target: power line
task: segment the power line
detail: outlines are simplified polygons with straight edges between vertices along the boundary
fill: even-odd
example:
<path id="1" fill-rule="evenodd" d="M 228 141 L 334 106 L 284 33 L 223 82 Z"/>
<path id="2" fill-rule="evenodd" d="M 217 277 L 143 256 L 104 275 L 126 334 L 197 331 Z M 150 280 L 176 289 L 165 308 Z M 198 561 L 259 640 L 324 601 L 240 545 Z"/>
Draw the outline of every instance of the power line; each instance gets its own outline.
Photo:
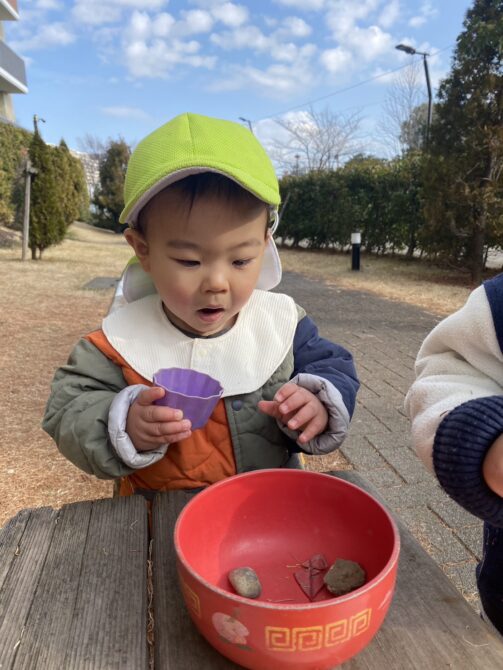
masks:
<path id="1" fill-rule="evenodd" d="M 289 108 L 279 112 L 262 117 L 253 120 L 253 123 L 274 118 L 295 110 L 304 108 L 311 105 L 334 96 L 341 94 L 367 84 L 371 82 L 399 71 L 413 65 L 408 63 L 395 69 L 393 69 L 379 74 L 365 80 L 325 95 L 315 99 L 310 100 L 298 105 Z M 446 50 L 452 48 L 455 44 L 451 44 L 429 55 L 434 56 L 441 53 Z"/>

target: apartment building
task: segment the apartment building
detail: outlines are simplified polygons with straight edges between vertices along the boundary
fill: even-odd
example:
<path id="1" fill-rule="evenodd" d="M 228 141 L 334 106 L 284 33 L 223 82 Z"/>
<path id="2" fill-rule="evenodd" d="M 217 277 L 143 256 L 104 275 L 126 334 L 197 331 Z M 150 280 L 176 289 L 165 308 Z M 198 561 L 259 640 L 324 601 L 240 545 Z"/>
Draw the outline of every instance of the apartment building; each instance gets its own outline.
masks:
<path id="1" fill-rule="evenodd" d="M 0 120 L 6 120 L 14 122 L 15 118 L 12 98 L 12 94 L 28 92 L 24 62 L 13 50 L 9 48 L 5 42 L 4 31 L 4 22 L 19 20 L 17 0 L 0 0 Z"/>

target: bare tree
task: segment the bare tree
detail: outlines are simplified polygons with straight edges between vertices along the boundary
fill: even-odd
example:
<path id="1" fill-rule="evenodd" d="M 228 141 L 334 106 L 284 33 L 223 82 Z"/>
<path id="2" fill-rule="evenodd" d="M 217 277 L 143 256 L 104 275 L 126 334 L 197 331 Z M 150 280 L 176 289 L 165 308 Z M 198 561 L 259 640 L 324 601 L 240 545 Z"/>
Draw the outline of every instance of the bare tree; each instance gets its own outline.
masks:
<path id="1" fill-rule="evenodd" d="M 106 153 L 108 142 L 104 142 L 98 137 L 89 133 L 87 133 L 82 137 L 77 138 L 77 143 L 81 151 L 91 156 L 91 157 L 99 160 Z"/>
<path id="2" fill-rule="evenodd" d="M 420 122 L 417 115 L 422 113 L 424 100 L 424 79 L 419 63 L 414 62 L 409 66 L 402 70 L 388 89 L 383 106 L 383 118 L 378 124 L 378 131 L 386 151 L 391 156 L 400 154 L 412 148 L 420 148 L 410 145 L 417 136 L 416 128 Z"/>
<path id="3" fill-rule="evenodd" d="M 318 112 L 311 108 L 294 118 L 285 118 L 276 120 L 277 125 L 282 129 L 281 136 L 275 138 L 270 144 L 270 154 L 280 171 L 292 174 L 309 171 L 334 169 L 347 159 L 361 151 L 361 145 L 357 136 L 361 123 L 361 119 L 358 113 L 345 116 L 338 114 L 327 108 Z"/>

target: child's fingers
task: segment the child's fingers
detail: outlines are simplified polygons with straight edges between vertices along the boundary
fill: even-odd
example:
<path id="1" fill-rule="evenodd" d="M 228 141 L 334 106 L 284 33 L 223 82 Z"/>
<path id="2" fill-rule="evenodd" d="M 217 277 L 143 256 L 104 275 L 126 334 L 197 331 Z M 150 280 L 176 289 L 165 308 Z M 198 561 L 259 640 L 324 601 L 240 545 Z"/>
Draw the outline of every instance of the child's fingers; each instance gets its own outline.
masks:
<path id="1" fill-rule="evenodd" d="M 162 398 L 165 394 L 164 389 L 155 386 L 143 390 L 137 395 L 136 401 L 138 404 L 146 406 L 152 404 L 156 400 Z"/>
<path id="2" fill-rule="evenodd" d="M 139 451 L 149 451 L 157 448 L 162 445 L 171 444 L 190 437 L 191 430 L 167 435 L 146 435 L 141 438 L 137 446 L 135 445 Z"/>
<path id="3" fill-rule="evenodd" d="M 143 420 L 150 423 L 164 423 L 181 421 L 183 418 L 183 413 L 181 410 L 163 406 L 151 405 L 144 408 L 142 416 Z"/>
<path id="4" fill-rule="evenodd" d="M 280 403 L 288 398 L 297 391 L 299 390 L 299 386 L 293 382 L 289 382 L 284 385 L 277 391 L 275 395 L 274 400 Z"/>
<path id="5" fill-rule="evenodd" d="M 173 435 L 184 433 L 190 433 L 191 429 L 191 422 L 188 420 L 181 421 L 173 421 L 161 423 L 155 423 L 151 425 L 152 431 L 154 436 L 163 436 L 167 437 L 172 438 Z"/>
<path id="6" fill-rule="evenodd" d="M 170 436 L 165 436 L 166 438 L 163 442 L 169 444 L 181 441 L 182 440 L 189 438 L 192 434 L 190 430 L 184 432 L 168 435 Z"/>
<path id="7" fill-rule="evenodd" d="M 305 390 L 299 387 L 297 387 L 295 392 L 291 395 L 284 401 L 279 404 L 279 410 L 282 415 L 285 415 L 294 412 L 303 406 L 307 405 L 313 396 L 311 395 L 306 397 Z"/>
<path id="8" fill-rule="evenodd" d="M 262 400 L 258 402 L 258 409 L 264 413 L 274 418 L 279 419 L 281 415 L 278 409 L 278 403 L 275 401 L 268 401 Z"/>
<path id="9" fill-rule="evenodd" d="M 298 429 L 306 424 L 310 421 L 315 417 L 317 413 L 317 409 L 313 403 L 308 403 L 303 405 L 298 411 L 294 413 L 292 417 L 288 420 L 287 424 L 288 428 L 294 430 Z"/>
<path id="10" fill-rule="evenodd" d="M 300 444 L 305 444 L 307 443 L 322 432 L 324 428 L 324 421 L 320 416 L 315 416 L 304 428 L 304 429 L 297 439 Z"/>

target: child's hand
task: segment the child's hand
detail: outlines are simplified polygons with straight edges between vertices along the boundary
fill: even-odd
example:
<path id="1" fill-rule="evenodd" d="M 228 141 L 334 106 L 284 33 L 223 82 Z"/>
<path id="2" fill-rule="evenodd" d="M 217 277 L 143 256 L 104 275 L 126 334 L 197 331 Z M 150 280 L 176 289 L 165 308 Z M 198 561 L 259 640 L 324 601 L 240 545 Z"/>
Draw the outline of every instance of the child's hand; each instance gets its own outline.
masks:
<path id="1" fill-rule="evenodd" d="M 182 420 L 183 416 L 182 411 L 167 407 L 154 405 L 153 402 L 163 396 L 165 392 L 162 388 L 153 387 L 140 392 L 136 399 L 129 409 L 126 424 L 126 431 L 138 452 L 155 450 L 159 445 L 173 443 L 189 437 L 191 433 L 191 424 L 189 420 Z"/>
<path id="2" fill-rule="evenodd" d="M 501 497 L 503 497 L 503 435 L 500 435 L 493 443 L 487 452 L 482 467 L 483 476 L 488 487 L 495 493 Z"/>
<path id="3" fill-rule="evenodd" d="M 289 382 L 280 388 L 272 401 L 259 401 L 258 406 L 261 411 L 282 422 L 290 429 L 301 431 L 297 441 L 301 444 L 305 444 L 324 431 L 328 422 L 328 413 L 324 406 L 313 393 L 294 383 Z"/>

